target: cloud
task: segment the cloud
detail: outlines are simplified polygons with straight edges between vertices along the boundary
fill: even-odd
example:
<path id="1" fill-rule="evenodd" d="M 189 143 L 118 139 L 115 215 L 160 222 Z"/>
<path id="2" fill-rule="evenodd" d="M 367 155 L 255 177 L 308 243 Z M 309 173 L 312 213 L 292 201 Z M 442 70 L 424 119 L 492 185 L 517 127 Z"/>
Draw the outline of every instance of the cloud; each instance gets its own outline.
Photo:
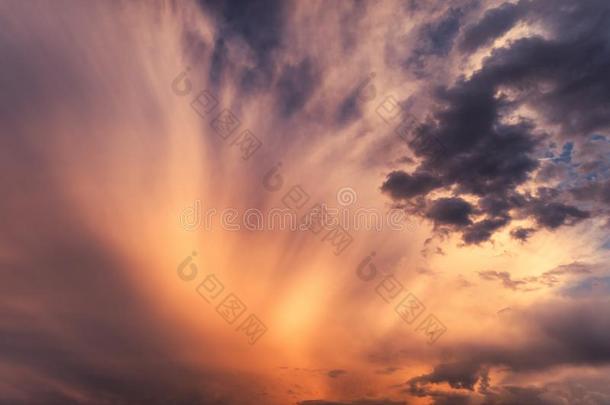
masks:
<path id="1" fill-rule="evenodd" d="M 525 285 L 527 281 L 519 280 L 512 280 L 511 275 L 507 272 L 488 271 L 479 272 L 480 277 L 485 280 L 495 280 L 497 279 L 502 281 L 503 286 L 510 289 L 515 290 L 520 286 Z"/>
<path id="2" fill-rule="evenodd" d="M 498 7 L 487 10 L 479 21 L 466 27 L 464 31 L 460 45 L 461 50 L 465 52 L 472 52 L 483 46 L 488 45 L 493 41 L 511 29 L 523 14 L 525 10 L 525 1 L 515 3 L 503 3 Z"/>
<path id="3" fill-rule="evenodd" d="M 578 398 L 586 404 L 601 404 L 610 397 L 610 392 L 597 380 L 598 390 L 590 386 L 583 390 L 584 384 L 574 377 L 560 384 L 547 383 L 541 386 L 529 386 L 490 384 L 487 370 L 497 368 L 517 373 L 556 369 L 560 367 L 607 367 L 610 363 L 610 347 L 606 337 L 610 331 L 610 323 L 602 313 L 610 307 L 610 303 L 607 299 L 595 301 L 578 301 L 557 299 L 552 302 L 536 303 L 524 311 L 510 312 L 512 327 L 528 327 L 529 335 L 517 341 L 489 345 L 477 343 L 465 344 L 451 349 L 459 357 L 452 362 L 439 364 L 429 373 L 411 378 L 406 384 L 406 390 L 414 395 L 431 398 L 440 403 L 457 395 L 468 404 L 485 399 L 485 403 L 496 404 L 512 403 L 553 404 L 562 398 L 572 404 Z M 441 388 L 443 383 L 458 391 L 449 391 Z M 573 391 L 580 384 L 581 390 Z M 478 383 L 479 389 L 475 392 Z"/>
<path id="4" fill-rule="evenodd" d="M 219 1 L 197 0 L 203 10 L 215 16 L 219 25 L 219 32 L 214 44 L 213 65 L 211 79 L 213 83 L 219 84 L 220 76 L 227 63 L 226 44 L 236 38 L 245 42 L 250 52 L 254 53 L 254 66 L 242 67 L 239 76 L 241 89 L 245 92 L 259 91 L 265 88 L 271 83 L 274 69 L 273 53 L 281 47 L 284 32 L 285 14 L 287 13 L 288 3 L 274 0 L 266 0 L 244 3 L 237 3 L 230 1 Z"/>
<path id="5" fill-rule="evenodd" d="M 486 219 L 475 223 L 464 232 L 463 237 L 464 242 L 468 244 L 477 244 L 484 241 L 489 240 L 494 232 L 499 229 L 508 224 L 509 220 L 506 216 L 501 218 Z"/>
<path id="6" fill-rule="evenodd" d="M 595 298 L 600 298 L 610 293 L 610 277 L 590 277 L 580 280 L 579 280 L 571 285 L 567 285 L 563 290 L 563 294 L 573 298 L 582 298 L 586 299 Z"/>
<path id="7" fill-rule="evenodd" d="M 610 362 L 608 343 L 603 339 L 610 326 L 600 313 L 599 308 L 608 308 L 608 300 L 586 301 L 552 299 L 553 307 L 549 307 L 550 302 L 539 302 L 522 312 L 516 311 L 509 316 L 515 327 L 531 327 L 529 336 L 525 336 L 518 341 L 489 344 L 483 343 L 465 343 L 452 348 L 457 358 L 454 363 L 462 367 L 458 369 L 473 370 L 473 363 L 479 367 L 490 366 L 506 367 L 515 372 L 544 370 L 559 366 L 605 366 Z M 437 382 L 449 381 L 447 377 Z"/>
<path id="8" fill-rule="evenodd" d="M 594 266 L 590 266 L 582 263 L 575 262 L 571 264 L 559 266 L 551 270 L 544 272 L 540 276 L 533 275 L 520 279 L 513 279 L 510 273 L 505 271 L 501 272 L 491 270 L 479 272 L 479 276 L 484 280 L 492 281 L 497 280 L 502 281 L 502 285 L 506 288 L 514 290 L 532 291 L 542 287 L 554 287 L 561 282 L 567 277 L 572 276 L 579 276 L 591 274 Z"/>
<path id="9" fill-rule="evenodd" d="M 341 402 L 321 400 L 309 400 L 298 402 L 298 405 L 407 405 L 408 403 L 404 401 L 378 400 L 363 399 L 361 400 L 356 400 L 348 402 Z"/>
<path id="10" fill-rule="evenodd" d="M 481 68 L 468 77 L 460 76 L 452 83 L 439 86 L 432 94 L 435 105 L 422 126 L 414 130 L 409 146 L 421 161 L 413 172 L 395 171 L 386 178 L 381 189 L 395 200 L 423 197 L 440 188 L 452 191 L 456 198 L 467 194 L 477 198 L 476 209 L 487 216 L 467 230 L 459 229 L 466 244 L 477 244 L 492 238 L 493 234 L 512 221 L 511 209 L 532 217 L 541 228 L 554 229 L 564 225 L 573 225 L 592 216 L 584 209 L 568 202 L 568 196 L 556 196 L 554 200 L 533 198 L 515 190 L 529 181 L 540 165 L 535 157 L 547 137 L 561 138 L 567 134 L 583 139 L 594 131 L 610 130 L 610 102 L 606 74 L 610 61 L 606 20 L 610 15 L 609 4 L 598 1 L 584 3 L 554 2 L 539 0 L 504 4 L 485 11 L 481 19 L 466 26 L 460 38 L 460 51 L 466 55 L 508 32 L 519 21 L 537 21 L 549 30 L 549 37 L 531 35 L 508 42 L 501 48 L 494 49 L 483 61 Z M 596 180 L 575 190 L 583 201 L 605 199 L 605 184 Z M 438 32 L 452 33 L 438 37 L 445 39 L 425 53 L 445 52 L 454 35 L 454 30 L 442 30 Z M 442 158 L 423 143 L 421 139 L 436 140 L 445 147 Z M 568 155 L 562 154 L 555 163 L 571 164 L 573 151 L 581 144 L 569 143 Z M 507 204 L 501 211 L 484 203 L 490 194 Z M 538 113 L 537 119 L 526 119 L 516 112 L 524 108 L 532 109 Z M 547 131 L 549 123 L 559 128 L 554 134 Z M 453 9 L 446 14 L 452 15 L 455 22 L 458 14 Z M 436 32 L 431 25 L 425 32 Z M 568 171 L 555 175 L 570 176 Z M 568 30 L 562 29 L 568 23 L 572 28 Z M 583 196 L 584 186 L 590 193 Z M 593 215 L 607 215 L 604 211 Z"/>
<path id="11" fill-rule="evenodd" d="M 297 111 L 300 110 L 311 96 L 319 83 L 319 79 L 312 60 L 307 57 L 298 64 L 294 66 L 285 66 L 278 80 L 278 108 L 285 117 L 289 117 Z"/>
<path id="12" fill-rule="evenodd" d="M 532 209 L 533 214 L 538 224 L 544 227 L 552 229 L 556 228 L 567 223 L 573 224 L 587 218 L 589 218 L 590 214 L 575 207 L 566 205 L 561 203 L 550 203 L 536 202 Z"/>
<path id="13" fill-rule="evenodd" d="M 532 228 L 528 228 L 518 227 L 512 230 L 511 231 L 511 237 L 518 240 L 523 241 L 521 242 L 527 241 L 531 235 L 536 231 Z"/>
<path id="14" fill-rule="evenodd" d="M 387 177 L 381 188 L 383 192 L 388 194 L 393 198 L 397 200 L 402 199 L 408 199 L 422 194 L 426 194 L 441 185 L 440 180 L 431 174 L 423 172 L 409 174 L 403 171 L 392 171 Z"/>
<path id="15" fill-rule="evenodd" d="M 437 365 L 431 373 L 416 377 L 407 382 L 411 387 L 411 391 L 416 394 L 419 392 L 418 385 L 434 384 L 444 382 L 448 383 L 450 387 L 457 389 L 462 389 L 473 390 L 475 385 L 479 380 L 481 371 L 478 364 L 465 362 L 466 363 L 445 363 Z"/>
<path id="16" fill-rule="evenodd" d="M 441 198 L 433 201 L 425 214 L 437 224 L 442 225 L 465 226 L 471 224 L 470 216 L 473 211 L 473 207 L 466 201 L 460 198 Z"/>
<path id="17" fill-rule="evenodd" d="M 458 34 L 460 26 L 460 21 L 465 11 L 460 8 L 450 7 L 439 20 L 432 22 L 428 22 L 419 28 L 417 45 L 407 60 L 406 64 L 411 67 L 417 72 L 422 73 L 426 63 L 426 59 L 431 56 L 445 56 L 449 53 Z"/>
<path id="18" fill-rule="evenodd" d="M 591 182 L 582 186 L 576 187 L 570 190 L 570 191 L 575 199 L 581 201 L 595 201 L 600 202 L 607 205 L 610 205 L 610 180 L 605 180 L 607 181 Z"/>

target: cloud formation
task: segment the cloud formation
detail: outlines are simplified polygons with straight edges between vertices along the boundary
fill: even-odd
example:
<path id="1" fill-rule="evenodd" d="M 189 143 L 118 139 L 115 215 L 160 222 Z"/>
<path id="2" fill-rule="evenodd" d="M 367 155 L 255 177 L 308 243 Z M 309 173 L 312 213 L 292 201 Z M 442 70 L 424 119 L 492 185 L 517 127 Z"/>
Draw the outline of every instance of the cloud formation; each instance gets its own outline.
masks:
<path id="1" fill-rule="evenodd" d="M 558 195 L 551 198 L 520 192 L 540 165 L 536 158 L 549 136 L 559 139 L 569 135 L 580 139 L 608 129 L 607 111 L 610 106 L 602 76 L 608 61 L 606 24 L 602 24 L 609 11 L 607 5 L 600 2 L 589 2 L 563 7 L 556 2 L 538 1 L 522 1 L 515 3 L 506 3 L 486 11 L 479 21 L 468 24 L 463 30 L 456 58 L 467 59 L 472 53 L 508 32 L 519 22 L 541 24 L 548 32 L 547 36 L 532 35 L 516 39 L 491 50 L 479 69 L 466 78 L 460 75 L 454 83 L 441 86 L 433 92 L 433 98 L 439 107 L 433 110 L 428 123 L 416 128 L 409 144 L 421 161 L 412 173 L 399 170 L 389 173 L 381 189 L 397 201 L 427 196 L 440 188 L 456 196 L 468 195 L 478 200 L 479 221 L 463 222 L 459 228 L 466 243 L 479 243 L 490 239 L 494 233 L 509 224 L 516 214 L 531 216 L 540 227 L 553 229 L 563 225 L 572 225 L 591 216 L 586 210 L 572 205 L 567 197 Z M 445 147 L 446 153 L 441 160 L 428 148 L 422 147 L 421 138 L 438 139 Z M 579 193 L 581 200 L 594 200 L 603 192 L 592 192 L 604 186 L 596 182 L 585 186 L 591 193 Z M 490 194 L 506 203 L 502 210 L 490 210 L 484 201 Z M 526 108 L 535 111 L 537 119 L 525 118 L 518 113 Z M 549 133 L 549 125 L 557 125 L 556 135 Z M 561 29 L 569 19 L 573 29 Z"/>

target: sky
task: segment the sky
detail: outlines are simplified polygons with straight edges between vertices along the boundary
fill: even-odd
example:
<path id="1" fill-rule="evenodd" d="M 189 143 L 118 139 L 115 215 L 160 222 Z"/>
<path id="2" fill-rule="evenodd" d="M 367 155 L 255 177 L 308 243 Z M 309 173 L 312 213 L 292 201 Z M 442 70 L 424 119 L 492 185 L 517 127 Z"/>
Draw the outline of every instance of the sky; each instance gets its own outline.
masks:
<path id="1" fill-rule="evenodd" d="M 610 3 L 604 0 L 536 0 L 206 1 L 7 1 L 0 2 L 0 287 L 0 404 L 359 405 L 610 405 L 610 63 Z"/>

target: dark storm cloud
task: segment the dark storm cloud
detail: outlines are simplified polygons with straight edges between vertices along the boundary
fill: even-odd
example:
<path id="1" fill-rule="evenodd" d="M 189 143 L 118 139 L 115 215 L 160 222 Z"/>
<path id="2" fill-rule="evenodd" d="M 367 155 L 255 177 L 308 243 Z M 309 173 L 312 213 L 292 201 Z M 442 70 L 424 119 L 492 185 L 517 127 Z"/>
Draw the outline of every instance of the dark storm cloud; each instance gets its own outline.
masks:
<path id="1" fill-rule="evenodd" d="M 442 198 L 432 202 L 426 213 L 427 217 L 431 218 L 435 223 L 443 225 L 465 226 L 471 223 L 470 215 L 472 214 L 473 208 L 468 202 L 460 198 Z"/>
<path id="2" fill-rule="evenodd" d="M 516 195 L 510 195 L 512 196 L 504 197 L 500 198 L 495 196 L 485 196 L 479 199 L 478 206 L 481 210 L 491 216 L 503 216 L 507 215 L 509 210 L 514 206 L 520 205 L 520 198 Z"/>
<path id="3" fill-rule="evenodd" d="M 414 172 L 388 175 L 381 189 L 395 200 L 423 197 L 436 188 L 432 184 L 451 189 L 456 197 L 466 193 L 480 200 L 472 203 L 477 213 L 485 215 L 484 219 L 471 225 L 465 222 L 458 228 L 467 244 L 488 241 L 495 232 L 510 224 L 512 210 L 533 218 L 541 228 L 555 229 L 563 225 L 573 225 L 592 216 L 585 209 L 570 203 L 565 195 L 531 197 L 519 194 L 515 189 L 530 179 L 539 164 L 536 158 L 543 139 L 567 134 L 577 137 L 589 136 L 592 132 L 610 129 L 610 28 L 610 3 L 598 1 L 578 2 L 538 0 L 504 4 L 485 13 L 481 19 L 465 28 L 461 40 L 461 48 L 471 50 L 486 44 L 506 32 L 521 19 L 541 24 L 551 31 L 551 38 L 535 36 L 519 39 L 493 51 L 484 61 L 482 67 L 468 78 L 459 78 L 452 85 L 440 87 L 433 95 L 437 106 L 424 126 L 419 127 L 409 145 L 421 162 Z M 580 193 L 579 201 L 606 200 L 605 183 L 593 179 L 587 188 L 591 193 Z M 447 151 L 441 159 L 416 139 L 437 139 Z M 536 121 L 514 118 L 515 109 L 526 106 L 540 113 Z M 569 143 L 568 155 L 552 160 L 556 164 L 570 164 L 572 151 L 580 144 Z M 561 134 L 549 134 L 540 129 L 547 123 L 556 124 L 561 130 Z M 424 183 L 414 181 L 416 173 L 430 173 Z M 527 236 L 522 230 L 519 235 L 522 241 Z M 555 175 L 570 175 L 568 170 Z M 441 52 L 442 46 L 430 47 Z M 488 201 L 490 194 L 498 201 Z M 505 118 L 512 115 L 511 124 Z"/>
<path id="4" fill-rule="evenodd" d="M 423 161 L 418 171 L 435 174 L 436 179 L 427 179 L 428 184 L 456 185 L 460 192 L 469 193 L 481 196 L 492 194 L 504 196 L 527 179 L 530 172 L 537 167 L 537 161 L 529 156 L 538 143 L 531 135 L 531 125 L 527 123 L 512 125 L 502 125 L 497 122 L 502 102 L 494 98 L 492 89 L 485 80 L 474 78 L 469 81 L 461 82 L 448 89 L 440 89 L 437 95 L 439 100 L 445 107 L 437 112 L 434 119 L 437 123 L 422 126 L 417 130 L 418 134 L 410 142 L 410 146 Z M 436 138 L 446 147 L 447 155 L 439 159 L 437 153 L 426 146 L 421 139 Z M 397 190 L 389 184 L 383 190 L 391 194 L 400 195 L 400 183 L 395 183 Z M 425 195 L 430 189 L 422 189 L 420 194 Z"/>
<path id="5" fill-rule="evenodd" d="M 532 37 L 520 39 L 509 46 L 493 53 L 482 70 L 482 76 L 495 83 L 514 87 L 520 86 L 519 90 L 523 91 L 522 98 L 544 114 L 547 119 L 563 126 L 565 130 L 574 135 L 587 135 L 593 131 L 607 129 L 610 122 L 607 112 L 610 106 L 610 96 L 607 90 L 610 83 L 608 76 L 604 74 L 610 65 L 609 34 L 610 3 L 603 1 L 591 1 L 581 2 L 540 0 L 527 3 L 520 3 L 520 8 L 527 4 L 527 18 L 543 24 L 552 31 L 553 38 Z M 546 87 L 544 91 L 539 87 L 544 83 Z"/>
<path id="6" fill-rule="evenodd" d="M 477 244 L 490 239 L 493 233 L 497 230 L 505 226 L 509 221 L 509 217 L 504 217 L 498 218 L 485 219 L 476 223 L 464 230 L 463 239 L 466 244 Z"/>
<path id="7" fill-rule="evenodd" d="M 538 166 L 537 161 L 530 157 L 537 143 L 531 133 L 531 126 L 526 123 L 515 125 L 503 125 L 498 123 L 500 102 L 494 99 L 490 89 L 477 89 L 478 85 L 470 82 L 461 84 L 450 90 L 443 91 L 440 98 L 448 103 L 448 108 L 438 113 L 437 117 L 439 125 L 431 135 L 437 137 L 446 147 L 448 154 L 445 158 L 440 160 L 426 149 L 415 149 L 424 159 L 423 168 L 438 174 L 446 184 L 455 184 L 460 192 L 483 196 L 491 194 L 505 195 L 528 179 L 529 173 Z"/>
<path id="8" fill-rule="evenodd" d="M 381 186 L 381 190 L 397 200 L 402 199 L 408 199 L 423 194 L 427 193 L 441 185 L 441 181 L 430 173 L 421 172 L 410 174 L 403 171 L 394 171 L 389 173 L 385 181 Z"/>
<path id="9" fill-rule="evenodd" d="M 464 52 L 472 52 L 484 45 L 488 45 L 494 40 L 509 31 L 522 15 L 525 10 L 523 2 L 517 3 L 505 3 L 496 8 L 491 9 L 486 11 L 480 21 L 467 27 L 464 32 L 460 47 Z"/>
<path id="10" fill-rule="evenodd" d="M 516 41 L 511 47 L 496 51 L 487 62 L 486 67 L 481 74 L 484 79 L 493 81 L 496 85 L 521 86 L 523 101 L 536 107 L 548 121 L 562 126 L 565 132 L 575 135 L 587 135 L 593 131 L 607 130 L 609 122 L 607 115 L 610 101 L 607 91 L 610 86 L 610 82 L 604 73 L 610 66 L 610 53 L 607 47 L 607 40 L 599 33 L 600 37 L 567 39 L 563 42 L 546 40 L 539 37 L 527 38 Z M 552 89 L 543 91 L 540 87 L 543 83 Z M 578 75 L 573 75 L 576 70 Z"/>

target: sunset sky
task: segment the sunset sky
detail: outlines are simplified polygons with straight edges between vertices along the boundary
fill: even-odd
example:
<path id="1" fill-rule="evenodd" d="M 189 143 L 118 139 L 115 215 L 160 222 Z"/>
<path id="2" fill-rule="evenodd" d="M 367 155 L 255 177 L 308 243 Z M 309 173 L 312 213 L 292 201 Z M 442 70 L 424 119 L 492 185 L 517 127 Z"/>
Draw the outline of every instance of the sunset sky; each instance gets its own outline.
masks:
<path id="1" fill-rule="evenodd" d="M 0 343 L 0 404 L 187 405 L 609 405 L 610 399 L 610 3 L 606 0 L 327 0 L 25 1 L 0 0 Z"/>

